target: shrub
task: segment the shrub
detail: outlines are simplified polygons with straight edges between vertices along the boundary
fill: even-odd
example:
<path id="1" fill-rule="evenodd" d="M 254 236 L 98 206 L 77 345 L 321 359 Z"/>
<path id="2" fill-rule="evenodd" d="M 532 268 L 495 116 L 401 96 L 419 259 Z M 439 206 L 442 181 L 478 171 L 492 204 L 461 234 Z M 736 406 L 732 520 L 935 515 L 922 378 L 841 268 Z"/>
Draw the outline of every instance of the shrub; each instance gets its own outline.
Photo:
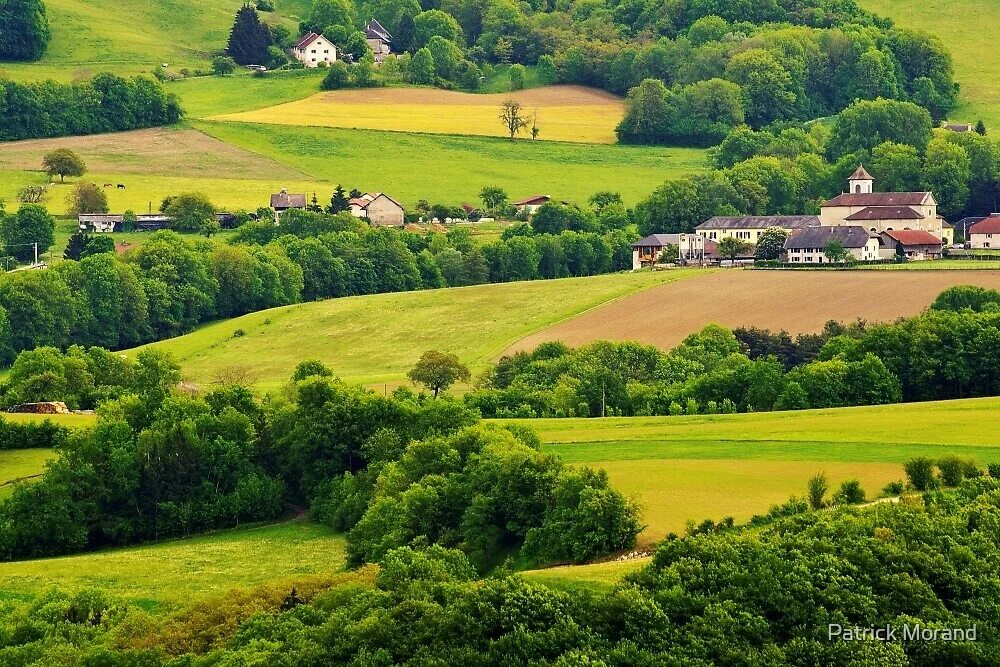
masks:
<path id="1" fill-rule="evenodd" d="M 950 456 L 940 459 L 937 463 L 941 476 L 941 481 L 945 486 L 952 487 L 958 486 L 965 477 L 971 477 L 978 476 L 979 471 L 974 462 L 968 459 L 964 459 L 957 456 Z"/>
<path id="2" fill-rule="evenodd" d="M 887 496 L 898 496 L 904 493 L 905 489 L 905 484 L 901 479 L 896 481 L 890 482 L 883 488 L 883 494 Z"/>
<path id="3" fill-rule="evenodd" d="M 934 460 L 924 457 L 917 457 L 904 462 L 904 470 L 910 485 L 915 489 L 919 491 L 924 491 L 934 488 L 936 479 L 934 469 Z"/>
<path id="4" fill-rule="evenodd" d="M 810 478 L 807 484 L 807 497 L 811 508 L 815 510 L 821 508 L 825 505 L 824 498 L 828 490 L 828 481 L 824 473 L 820 473 Z"/>
<path id="5" fill-rule="evenodd" d="M 839 504 L 857 504 L 864 503 L 866 499 L 866 495 L 863 488 L 858 480 L 854 479 L 843 482 L 834 496 L 834 503 Z"/>

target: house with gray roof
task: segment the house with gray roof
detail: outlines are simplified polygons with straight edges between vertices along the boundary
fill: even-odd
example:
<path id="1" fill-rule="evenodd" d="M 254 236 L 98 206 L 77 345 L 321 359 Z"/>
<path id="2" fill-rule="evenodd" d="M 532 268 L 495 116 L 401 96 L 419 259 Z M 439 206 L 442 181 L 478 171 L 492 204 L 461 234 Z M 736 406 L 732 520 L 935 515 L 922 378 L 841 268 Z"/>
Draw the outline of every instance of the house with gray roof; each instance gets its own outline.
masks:
<path id="1" fill-rule="evenodd" d="M 788 233 L 805 228 L 821 226 L 819 216 L 807 215 L 798 215 L 794 216 L 716 216 L 695 227 L 697 233 L 712 241 L 718 241 L 728 236 L 734 237 L 742 241 L 755 245 L 761 233 L 770 228 L 779 228 Z"/>
<path id="2" fill-rule="evenodd" d="M 787 263 L 816 264 L 830 263 L 831 259 L 827 256 L 826 251 L 832 242 L 838 242 L 854 261 L 872 261 L 881 259 L 881 238 L 862 226 L 851 225 L 803 228 L 795 232 L 785 241 L 784 250 Z"/>

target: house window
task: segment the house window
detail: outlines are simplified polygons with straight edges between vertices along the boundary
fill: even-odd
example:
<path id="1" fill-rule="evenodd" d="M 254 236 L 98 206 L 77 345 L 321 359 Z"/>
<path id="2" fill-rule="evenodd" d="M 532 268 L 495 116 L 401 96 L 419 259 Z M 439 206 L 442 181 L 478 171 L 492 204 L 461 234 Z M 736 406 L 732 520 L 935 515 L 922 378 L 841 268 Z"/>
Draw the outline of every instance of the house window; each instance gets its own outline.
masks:
<path id="1" fill-rule="evenodd" d="M 329 52 L 329 50 L 324 50 L 323 52 L 324 54 L 328 54 Z"/>
<path id="2" fill-rule="evenodd" d="M 312 54 L 316 54 L 318 52 L 314 49 L 312 50 L 311 51 Z"/>

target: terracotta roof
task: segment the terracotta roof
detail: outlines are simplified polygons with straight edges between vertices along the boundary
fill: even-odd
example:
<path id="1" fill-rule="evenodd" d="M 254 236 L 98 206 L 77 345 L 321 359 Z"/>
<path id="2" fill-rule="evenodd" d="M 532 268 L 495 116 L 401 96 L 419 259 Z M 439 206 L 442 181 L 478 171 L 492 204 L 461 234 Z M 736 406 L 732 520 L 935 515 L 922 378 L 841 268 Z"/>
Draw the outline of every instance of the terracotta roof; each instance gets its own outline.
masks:
<path id="1" fill-rule="evenodd" d="M 723 229 L 766 229 L 772 227 L 777 227 L 785 229 L 794 229 L 820 226 L 820 219 L 816 216 L 803 215 L 801 216 L 716 216 L 697 226 L 696 230 Z"/>
<path id="2" fill-rule="evenodd" d="M 892 230 L 884 232 L 884 235 L 893 239 L 904 246 L 931 245 L 941 246 L 942 240 L 926 231 L 920 230 Z"/>
<path id="3" fill-rule="evenodd" d="M 923 205 L 929 196 L 929 192 L 895 192 L 893 193 L 843 193 L 824 203 L 822 207 L 839 206 L 863 207 L 876 206 L 908 206 Z"/>
<path id="4" fill-rule="evenodd" d="M 987 234 L 1000 233 L 1000 214 L 994 214 L 969 227 L 969 234 Z"/>
<path id="5" fill-rule="evenodd" d="M 845 248 L 863 248 L 873 236 L 862 226 L 825 226 L 802 229 L 796 232 L 786 240 L 784 245 L 784 249 L 824 248 L 831 239 L 838 239 Z"/>
<path id="6" fill-rule="evenodd" d="M 538 203 L 545 203 L 551 200 L 551 197 L 548 195 L 535 195 L 530 197 L 523 199 L 514 203 L 515 206 L 521 206 L 530 205 Z"/>
<path id="7" fill-rule="evenodd" d="M 869 206 L 856 213 L 846 217 L 845 220 L 850 221 L 893 220 L 912 220 L 923 219 L 924 216 L 912 208 L 907 206 Z"/>
<path id="8" fill-rule="evenodd" d="M 298 49 L 303 49 L 307 47 L 322 36 L 314 32 L 310 32 L 305 35 L 295 44 L 293 48 Z"/>
<path id="9" fill-rule="evenodd" d="M 849 177 L 849 180 L 866 180 L 870 181 L 874 180 L 870 174 L 869 174 L 861 164 L 856 171 Z"/>
<path id="10" fill-rule="evenodd" d="M 270 198 L 270 207 L 273 209 L 280 209 L 299 208 L 304 209 L 306 206 L 306 194 L 290 194 L 283 191 L 277 194 L 272 194 Z"/>

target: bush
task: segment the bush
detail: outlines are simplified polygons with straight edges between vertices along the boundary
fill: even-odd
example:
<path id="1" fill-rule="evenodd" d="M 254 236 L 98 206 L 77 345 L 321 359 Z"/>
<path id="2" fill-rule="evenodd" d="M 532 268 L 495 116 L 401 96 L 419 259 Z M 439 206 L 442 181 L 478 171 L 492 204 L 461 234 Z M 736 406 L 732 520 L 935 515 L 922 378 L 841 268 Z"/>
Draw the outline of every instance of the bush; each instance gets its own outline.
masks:
<path id="1" fill-rule="evenodd" d="M 828 490 L 828 482 L 825 474 L 820 473 L 810 478 L 807 485 L 807 497 L 811 508 L 815 510 L 820 509 L 825 505 L 824 498 Z"/>
<path id="2" fill-rule="evenodd" d="M 887 496 L 898 496 L 903 494 L 905 490 L 905 484 L 902 480 L 898 480 L 888 483 L 883 489 L 883 494 Z"/>
<path id="3" fill-rule="evenodd" d="M 938 460 L 937 465 L 941 475 L 941 480 L 944 486 L 955 487 L 959 485 L 965 477 L 977 477 L 980 473 L 974 461 L 954 456 L 949 456 Z"/>
<path id="4" fill-rule="evenodd" d="M 864 503 L 866 499 L 866 495 L 860 482 L 856 479 L 843 482 L 834 496 L 834 504 L 859 504 Z"/>
<path id="5" fill-rule="evenodd" d="M 915 489 L 919 491 L 925 491 L 934 488 L 936 480 L 934 469 L 935 465 L 933 460 L 925 457 L 918 457 L 909 460 L 904 463 L 904 470 L 910 485 Z"/>
<path id="6" fill-rule="evenodd" d="M 351 83 L 350 75 L 346 64 L 341 61 L 336 61 L 330 65 L 320 87 L 325 90 L 336 90 L 350 87 Z"/>

